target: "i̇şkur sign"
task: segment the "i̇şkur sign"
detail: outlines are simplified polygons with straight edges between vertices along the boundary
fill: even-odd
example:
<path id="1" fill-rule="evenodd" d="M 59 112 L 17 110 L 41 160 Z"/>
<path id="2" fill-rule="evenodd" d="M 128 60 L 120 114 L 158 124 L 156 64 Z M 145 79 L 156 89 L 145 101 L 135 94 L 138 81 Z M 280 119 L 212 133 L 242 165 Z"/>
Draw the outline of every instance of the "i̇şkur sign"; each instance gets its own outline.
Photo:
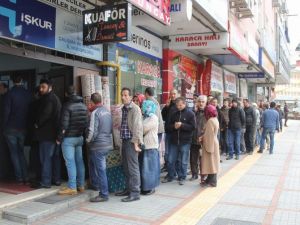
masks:
<path id="1" fill-rule="evenodd" d="M 131 5 L 127 3 L 122 4 L 105 6 L 91 10 L 87 10 L 83 12 L 83 45 L 89 45 L 111 42 L 121 42 L 130 40 L 131 34 L 130 35 L 131 19 Z"/>

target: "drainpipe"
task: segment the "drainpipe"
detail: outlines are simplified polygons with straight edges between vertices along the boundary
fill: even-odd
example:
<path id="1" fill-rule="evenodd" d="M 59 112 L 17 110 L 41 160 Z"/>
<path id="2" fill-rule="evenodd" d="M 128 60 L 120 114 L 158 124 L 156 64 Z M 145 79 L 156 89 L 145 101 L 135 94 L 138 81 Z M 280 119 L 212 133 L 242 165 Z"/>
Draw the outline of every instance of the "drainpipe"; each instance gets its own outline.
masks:
<path id="1" fill-rule="evenodd" d="M 120 96 L 121 90 L 121 72 L 120 65 L 118 64 L 116 64 L 112 62 L 106 61 L 102 61 L 104 62 L 99 62 L 95 64 L 99 67 L 101 67 L 105 66 L 115 68 L 117 71 L 117 79 L 116 90 L 116 94 L 115 98 L 116 104 L 121 104 L 121 100 Z"/>

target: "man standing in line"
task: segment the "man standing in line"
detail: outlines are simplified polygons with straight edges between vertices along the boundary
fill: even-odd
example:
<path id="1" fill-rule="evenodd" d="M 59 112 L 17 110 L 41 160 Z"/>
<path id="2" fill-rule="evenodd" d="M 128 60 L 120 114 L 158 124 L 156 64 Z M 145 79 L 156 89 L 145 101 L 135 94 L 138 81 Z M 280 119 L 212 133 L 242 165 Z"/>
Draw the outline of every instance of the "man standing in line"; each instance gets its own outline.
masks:
<path id="1" fill-rule="evenodd" d="M 87 127 L 88 121 L 88 115 L 87 108 L 83 102 L 82 97 L 76 95 L 74 87 L 70 86 L 67 90 L 66 97 L 67 97 L 67 101 L 63 106 L 61 117 L 61 121 L 60 126 L 57 142 L 58 146 L 61 143 L 63 155 L 68 174 L 68 187 L 60 190 L 59 193 L 61 195 L 70 195 L 77 194 L 77 189 L 80 193 L 84 191 L 85 174 L 85 169 L 82 154 L 82 147 L 84 142 L 83 135 Z"/>
<path id="2" fill-rule="evenodd" d="M 112 117 L 110 112 L 103 106 L 102 101 L 102 96 L 98 93 L 94 93 L 91 97 L 92 107 L 95 109 L 92 111 L 88 133 L 87 138 L 87 142 L 89 146 L 90 154 L 90 159 L 94 166 L 94 170 L 96 170 L 94 179 L 97 180 L 97 184 L 100 186 L 95 188 L 99 189 L 99 195 L 89 200 L 92 202 L 103 202 L 108 201 L 109 196 L 109 192 L 107 176 L 106 171 L 106 158 L 109 152 L 109 151 L 113 149 L 112 128 Z"/>
<path id="3" fill-rule="evenodd" d="M 244 108 L 246 124 L 245 140 L 246 150 L 249 155 L 251 155 L 253 154 L 254 146 L 254 137 L 256 126 L 256 122 L 257 118 L 256 117 L 256 113 L 255 109 L 251 106 L 249 101 L 248 99 L 244 99 L 243 104 L 244 102 Z"/>
<path id="4" fill-rule="evenodd" d="M 288 116 L 289 110 L 286 102 L 285 101 L 284 108 L 284 113 L 285 123 L 285 127 L 287 127 Z"/>
<path id="5" fill-rule="evenodd" d="M 275 131 L 276 129 L 279 133 L 279 115 L 277 111 L 275 110 L 276 104 L 275 102 L 271 102 L 270 107 L 271 108 L 263 112 L 261 124 L 262 130 L 263 128 L 261 141 L 260 146 L 260 151 L 259 149 L 258 153 L 263 153 L 266 137 L 268 134 L 270 137 L 270 154 L 273 154 L 274 143 L 274 139 Z"/>
<path id="6" fill-rule="evenodd" d="M 261 116 L 260 112 L 258 108 L 258 105 L 255 103 L 252 104 L 252 105 L 255 111 L 256 115 L 256 121 L 255 136 L 254 134 L 255 140 L 255 147 L 258 147 L 260 143 L 261 135 L 260 130 L 261 120 Z"/>
<path id="7" fill-rule="evenodd" d="M 121 92 L 122 98 L 122 102 L 124 105 L 122 108 L 122 118 L 120 136 L 122 140 L 122 162 L 126 179 L 126 184 L 127 190 L 122 192 L 116 193 L 116 196 L 128 196 L 122 200 L 122 202 L 129 202 L 136 201 L 140 199 L 140 189 L 141 183 L 139 166 L 138 155 L 141 151 L 140 147 L 143 143 L 143 128 L 141 108 L 132 102 L 132 94 L 130 88 L 123 88 Z"/>
<path id="8" fill-rule="evenodd" d="M 162 110 L 162 114 L 163 120 L 165 123 L 165 147 L 164 160 L 165 162 L 164 169 L 167 170 L 168 157 L 168 153 L 171 145 L 172 136 L 171 135 L 171 131 L 169 130 L 168 129 L 171 117 L 177 110 L 176 105 L 176 99 L 178 95 L 178 91 L 176 89 L 172 89 L 169 94 L 169 98 L 166 104 Z"/>
<path id="9" fill-rule="evenodd" d="M 245 154 L 246 152 L 245 136 L 246 128 L 245 130 L 245 126 L 241 131 L 240 149 L 240 154 Z M 244 109 L 243 98 L 238 98 L 238 105 L 242 110 Z"/>
<path id="10" fill-rule="evenodd" d="M 230 160 L 233 158 L 233 154 L 235 153 L 236 157 L 235 159 L 238 160 L 239 158 L 240 153 L 240 149 L 241 133 L 245 126 L 245 114 L 243 110 L 243 109 L 238 106 L 238 101 L 234 99 L 233 101 L 232 99 L 232 106 L 229 111 L 229 122 L 228 129 L 229 149 L 229 156 L 225 159 Z"/>
<path id="11" fill-rule="evenodd" d="M 3 121 L 4 133 L 6 140 L 10 153 L 10 155 L 14 169 L 15 176 L 17 183 L 26 183 L 29 181 L 27 164 L 25 159 L 24 150 L 24 146 L 25 138 L 28 126 L 28 118 L 29 106 L 32 99 L 30 94 L 24 87 L 22 83 L 22 79 L 19 75 L 13 78 L 14 86 L 7 94 L 5 98 Z"/>
<path id="12" fill-rule="evenodd" d="M 35 188 L 50 188 L 52 180 L 52 160 L 55 152 L 56 146 L 56 141 L 58 133 L 60 117 L 61 109 L 61 104 L 57 96 L 53 93 L 52 88 L 52 82 L 47 79 L 42 79 L 40 82 L 40 95 L 41 95 L 39 107 L 35 124 L 34 123 L 35 130 L 35 134 L 36 138 L 39 143 L 40 158 L 41 164 L 41 183 Z"/>
<path id="13" fill-rule="evenodd" d="M 189 110 L 187 107 L 185 98 L 180 97 L 176 99 L 176 106 L 178 111 L 171 116 L 170 122 L 168 125 L 168 130 L 171 131 L 171 145 L 168 157 L 168 173 L 167 177 L 163 181 L 163 183 L 172 182 L 174 178 L 176 161 L 178 162 L 178 172 L 177 170 L 179 185 L 184 185 L 185 180 L 187 175 L 187 171 L 189 159 L 189 153 L 192 141 L 193 133 L 196 127 L 195 115 L 193 111 Z"/>
<path id="14" fill-rule="evenodd" d="M 204 110 L 207 103 L 207 97 L 204 95 L 200 95 L 195 103 L 196 105 L 195 118 L 196 116 L 196 128 L 193 134 L 193 138 L 191 147 L 190 152 L 190 165 L 192 174 L 191 181 L 196 180 L 197 180 L 199 175 L 199 169 L 201 175 L 201 163 L 200 165 L 201 160 L 200 151 L 201 145 L 199 141 L 199 137 L 201 137 L 204 133 L 204 128 L 206 121 L 204 113 Z"/>
<path id="15" fill-rule="evenodd" d="M 158 135 L 159 141 L 159 145 L 161 142 L 163 133 L 165 132 L 163 119 L 162 116 L 160 108 L 160 104 L 158 102 L 154 97 L 154 89 L 150 87 L 148 87 L 145 89 L 145 93 L 144 93 L 146 100 L 150 100 L 154 102 L 156 105 L 157 106 L 156 113 L 155 113 L 159 120 Z"/>
<path id="16" fill-rule="evenodd" d="M 228 133 L 229 115 L 229 101 L 228 99 L 224 99 L 223 103 L 223 107 L 220 110 L 220 112 L 222 119 L 221 118 L 222 123 L 220 123 L 220 135 L 221 153 L 224 154 L 228 154 L 229 149 L 228 140 Z"/>
<path id="17" fill-rule="evenodd" d="M 283 129 L 283 124 L 282 119 L 283 121 L 284 113 L 282 109 L 281 110 L 281 106 L 279 103 L 276 107 L 276 110 L 279 114 L 279 119 L 280 129 L 281 133 Z"/>

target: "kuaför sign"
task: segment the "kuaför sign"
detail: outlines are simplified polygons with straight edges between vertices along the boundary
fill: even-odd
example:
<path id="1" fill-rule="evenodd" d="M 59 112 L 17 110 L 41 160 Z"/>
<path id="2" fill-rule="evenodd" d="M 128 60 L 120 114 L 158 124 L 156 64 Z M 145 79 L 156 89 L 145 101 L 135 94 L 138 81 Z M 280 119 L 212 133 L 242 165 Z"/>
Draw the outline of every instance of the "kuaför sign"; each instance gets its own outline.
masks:
<path id="1" fill-rule="evenodd" d="M 110 5 L 90 10 L 83 11 L 83 45 L 89 45 L 110 42 L 117 42 L 128 41 L 130 38 L 130 33 L 129 29 L 131 26 L 131 5 L 128 3 L 123 3 L 125 4 Z"/>

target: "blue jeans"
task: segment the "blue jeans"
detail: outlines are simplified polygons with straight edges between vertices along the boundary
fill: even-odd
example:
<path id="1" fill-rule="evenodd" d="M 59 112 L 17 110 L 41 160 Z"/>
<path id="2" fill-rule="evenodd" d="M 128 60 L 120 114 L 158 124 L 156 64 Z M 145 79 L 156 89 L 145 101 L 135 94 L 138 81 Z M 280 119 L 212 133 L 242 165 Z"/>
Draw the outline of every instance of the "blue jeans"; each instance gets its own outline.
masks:
<path id="1" fill-rule="evenodd" d="M 83 136 L 79 137 L 65 137 L 62 143 L 62 150 L 68 174 L 68 187 L 72 189 L 76 189 L 78 187 L 84 187 L 85 177 L 85 168 L 83 160 L 82 151 L 83 142 Z"/>
<path id="2" fill-rule="evenodd" d="M 270 137 L 270 153 L 273 153 L 274 143 L 274 141 L 275 129 L 269 128 L 263 128 L 261 141 L 260 144 L 260 151 L 264 151 L 263 150 L 265 146 L 265 140 L 266 140 L 268 133 Z"/>
<path id="3" fill-rule="evenodd" d="M 108 182 L 106 170 L 106 158 L 108 154 L 109 151 L 107 150 L 101 150 L 97 151 L 90 151 L 90 160 L 93 164 L 93 180 L 95 180 L 97 185 L 99 185 L 95 188 L 98 188 L 100 190 L 99 193 L 102 198 L 108 198 L 109 196 L 108 186 Z"/>
<path id="4" fill-rule="evenodd" d="M 257 129 L 256 132 L 256 142 L 255 142 L 258 147 L 260 144 L 261 139 L 261 135 L 260 126 L 259 126 L 255 129 Z"/>
<path id="5" fill-rule="evenodd" d="M 170 133 L 166 133 L 165 136 L 165 148 L 164 159 L 166 166 L 168 162 L 168 156 L 169 150 L 171 147 L 171 139 L 172 141 L 171 135 Z"/>
<path id="6" fill-rule="evenodd" d="M 237 157 L 240 153 L 240 149 L 241 133 L 241 129 L 235 130 L 228 129 L 228 133 L 229 149 L 229 156 L 232 157 L 234 153 Z"/>
<path id="7" fill-rule="evenodd" d="M 52 179 L 54 183 L 55 182 L 60 183 L 61 181 L 61 145 L 56 145 L 52 160 L 53 165 L 53 169 L 52 171 L 53 175 Z"/>
<path id="8" fill-rule="evenodd" d="M 28 181 L 28 176 L 27 165 L 24 154 L 24 150 L 25 132 L 13 130 L 9 130 L 4 133 L 9 150 L 11 159 L 14 169 L 15 176 L 17 181 L 21 182 L 24 181 Z"/>
<path id="9" fill-rule="evenodd" d="M 52 163 L 54 152 L 55 152 L 56 144 L 55 142 L 47 141 L 43 141 L 39 143 L 40 158 L 41 164 L 41 185 L 45 187 L 49 187 L 51 186 L 52 176 Z"/>
<path id="10" fill-rule="evenodd" d="M 168 154 L 168 162 L 167 166 L 168 170 L 168 178 L 169 180 L 173 180 L 177 169 L 178 179 L 179 180 L 185 180 L 187 175 L 187 171 L 189 160 L 189 153 L 191 144 L 181 144 L 179 145 L 171 144 Z M 176 161 L 178 164 L 178 166 L 176 166 Z"/>

